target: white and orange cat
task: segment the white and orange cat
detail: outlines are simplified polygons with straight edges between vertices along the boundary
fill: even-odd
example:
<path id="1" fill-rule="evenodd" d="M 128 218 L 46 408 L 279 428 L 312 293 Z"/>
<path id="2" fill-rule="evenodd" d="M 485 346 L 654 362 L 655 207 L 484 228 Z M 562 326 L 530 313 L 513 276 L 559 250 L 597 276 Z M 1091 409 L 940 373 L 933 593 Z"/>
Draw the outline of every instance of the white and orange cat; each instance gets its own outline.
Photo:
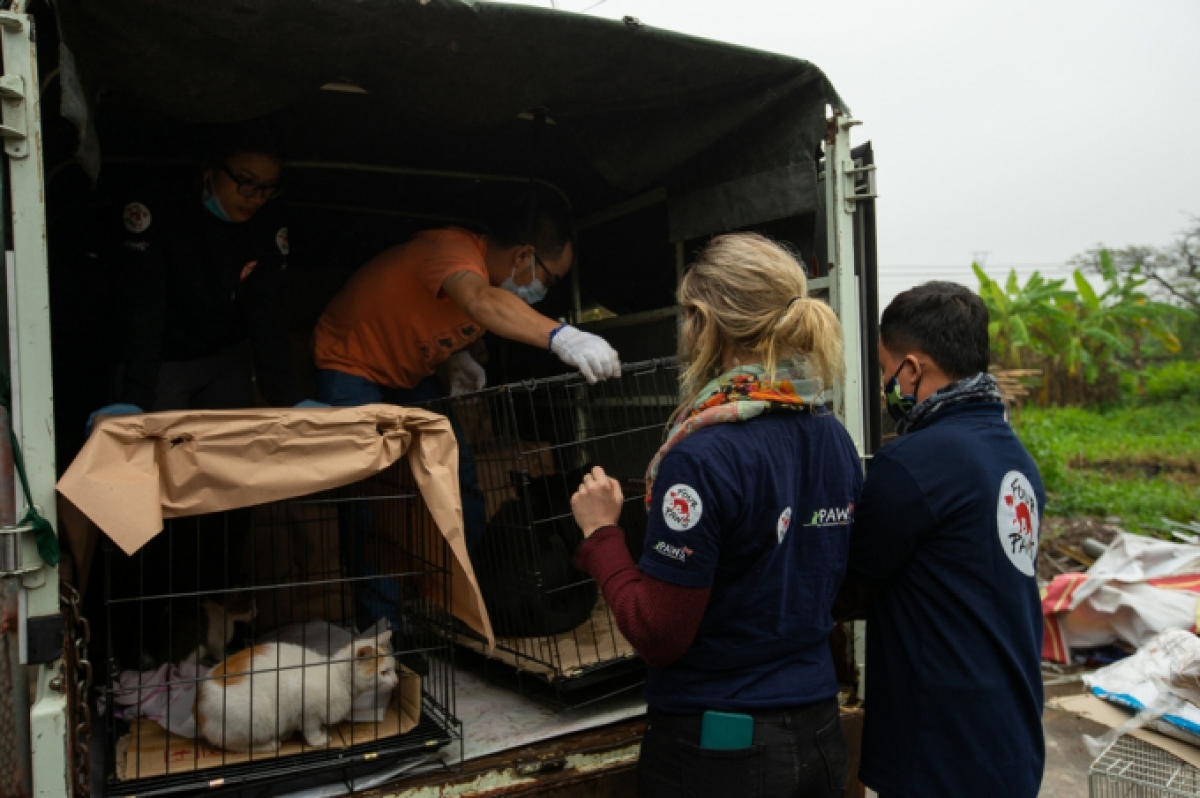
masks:
<path id="1" fill-rule="evenodd" d="M 197 732 L 213 746 L 233 751 L 274 752 L 297 731 L 302 731 L 308 746 L 325 746 L 328 741 L 327 729 L 346 719 L 356 696 L 371 690 L 398 687 L 398 676 L 390 645 L 391 631 L 384 631 L 372 637 L 355 639 L 329 656 L 292 643 L 269 642 L 238 652 L 216 666 L 200 685 L 196 701 Z"/>

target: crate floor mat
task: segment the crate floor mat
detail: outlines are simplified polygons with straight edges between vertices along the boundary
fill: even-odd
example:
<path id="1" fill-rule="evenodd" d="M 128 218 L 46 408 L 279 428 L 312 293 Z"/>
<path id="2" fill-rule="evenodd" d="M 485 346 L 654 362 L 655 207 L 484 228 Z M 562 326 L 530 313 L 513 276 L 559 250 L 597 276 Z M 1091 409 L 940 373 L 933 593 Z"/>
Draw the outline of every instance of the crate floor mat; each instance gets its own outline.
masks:
<path id="1" fill-rule="evenodd" d="M 278 752 L 267 753 L 226 751 L 211 746 L 202 740 L 195 740 L 169 733 L 159 724 L 144 718 L 138 718 L 116 744 L 116 777 L 123 782 L 186 773 L 246 763 L 273 762 L 303 754 L 338 751 L 354 746 L 404 735 L 416 728 L 421 718 L 422 697 L 420 676 L 401 665 L 399 688 L 392 692 L 392 701 L 379 723 L 353 723 L 348 721 L 328 730 L 329 742 L 325 747 L 307 746 L 300 732 L 284 742 Z"/>
<path id="2" fill-rule="evenodd" d="M 467 648 L 513 667 L 519 671 L 537 674 L 551 680 L 558 678 L 571 678 L 599 665 L 635 657 L 636 651 L 620 632 L 602 596 L 594 608 L 590 619 L 575 629 L 559 635 L 523 638 L 497 638 L 496 648 L 489 652 L 484 641 L 465 635 L 459 635 L 459 642 Z"/>

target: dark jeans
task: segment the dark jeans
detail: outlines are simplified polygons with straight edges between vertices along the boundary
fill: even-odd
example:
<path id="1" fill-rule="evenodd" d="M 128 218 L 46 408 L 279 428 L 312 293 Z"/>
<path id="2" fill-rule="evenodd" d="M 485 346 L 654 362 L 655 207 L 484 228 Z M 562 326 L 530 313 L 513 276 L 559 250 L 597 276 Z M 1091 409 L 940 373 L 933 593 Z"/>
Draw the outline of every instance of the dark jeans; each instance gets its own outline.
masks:
<path id="1" fill-rule="evenodd" d="M 157 383 L 155 405 L 146 411 L 159 411 L 193 409 L 240 409 L 254 406 L 253 375 L 250 357 L 244 342 L 214 355 L 187 361 L 165 361 L 161 364 Z"/>
<path id="2" fill-rule="evenodd" d="M 784 798 L 839 798 L 844 795 L 847 773 L 847 751 L 836 698 L 803 707 L 749 713 L 755 721 L 752 747 L 743 750 L 719 751 L 699 748 L 702 715 L 672 715 L 650 710 L 638 766 L 639 794 L 644 798 Z"/>

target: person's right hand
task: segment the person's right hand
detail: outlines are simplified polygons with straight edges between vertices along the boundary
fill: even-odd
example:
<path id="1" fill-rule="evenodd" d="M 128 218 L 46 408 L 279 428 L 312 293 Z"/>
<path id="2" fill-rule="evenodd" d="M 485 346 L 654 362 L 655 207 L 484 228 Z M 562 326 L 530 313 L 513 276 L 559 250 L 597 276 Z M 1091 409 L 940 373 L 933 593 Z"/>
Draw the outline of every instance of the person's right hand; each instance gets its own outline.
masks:
<path id="1" fill-rule="evenodd" d="M 618 354 L 606 341 L 598 336 L 581 331 L 571 325 L 563 325 L 552 334 L 550 349 L 565 363 L 580 370 L 589 383 L 593 384 L 600 380 L 621 376 L 621 366 Z"/>
<path id="2" fill-rule="evenodd" d="M 97 418 L 141 414 L 145 412 L 138 406 L 126 403 L 115 403 L 103 407 L 95 411 L 90 414 L 86 423 L 85 432 L 86 436 L 90 436 L 92 432 L 94 424 Z"/>
<path id="3" fill-rule="evenodd" d="M 596 530 L 609 526 L 614 526 L 618 523 L 624 500 L 622 489 L 617 481 L 608 476 L 601 466 L 595 466 L 590 473 L 584 475 L 582 483 L 571 499 L 572 513 L 585 538 L 590 537 Z"/>

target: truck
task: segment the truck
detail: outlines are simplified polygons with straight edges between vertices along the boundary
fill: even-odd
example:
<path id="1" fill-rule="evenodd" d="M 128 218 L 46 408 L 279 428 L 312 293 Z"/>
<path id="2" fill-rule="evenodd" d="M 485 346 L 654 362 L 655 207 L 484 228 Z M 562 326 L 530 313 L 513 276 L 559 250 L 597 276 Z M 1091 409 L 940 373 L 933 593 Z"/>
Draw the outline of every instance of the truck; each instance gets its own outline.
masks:
<path id="1" fill-rule="evenodd" d="M 788 243 L 808 270 L 810 289 L 834 308 L 843 325 L 846 377 L 835 389 L 835 407 L 864 462 L 880 444 L 875 225 L 876 171 L 871 144 L 851 145 L 851 131 L 859 124 L 822 70 L 807 61 L 657 29 L 629 16 L 617 21 L 541 8 L 471 0 L 248 0 L 218 4 L 163 0 L 62 0 L 51 5 L 9 0 L 0 12 L 3 241 L 13 450 L 20 465 L 1 489 L 14 504 L 0 531 L 0 571 L 12 599 L 14 744 L 24 765 L 12 772 L 13 795 L 126 795 L 96 757 L 98 650 L 88 635 L 88 596 L 78 594 L 83 553 L 45 532 L 62 528 L 56 482 L 85 441 L 84 422 L 102 401 L 106 339 L 100 333 L 104 276 L 89 232 L 95 209 L 115 180 L 185 166 L 194 140 L 204 129 L 269 117 L 291 130 L 286 172 L 290 232 L 289 313 L 300 372 L 311 374 L 306 342 L 320 308 L 357 265 L 421 225 L 470 222 L 478 193 L 537 184 L 559 193 L 570 206 L 578 239 L 576 268 L 539 310 L 604 336 L 631 362 L 667 357 L 675 352 L 678 323 L 674 292 L 692 254 L 713 234 L 751 229 Z M 493 697 L 529 723 L 520 733 L 500 734 L 480 717 L 462 717 L 462 738 L 438 754 L 368 774 L 346 761 L 305 779 L 314 796 L 364 790 L 375 795 L 631 795 L 644 709 L 635 693 L 554 713 L 505 685 L 488 683 L 481 704 Z M 852 785 L 861 726 L 862 626 L 838 628 L 833 645 L 845 691 L 844 723 L 850 740 Z M 495 342 L 488 368 L 491 383 L 517 382 L 553 373 L 557 366 L 545 353 Z M 208 794 L 253 789 L 252 780 L 208 786 Z"/>

